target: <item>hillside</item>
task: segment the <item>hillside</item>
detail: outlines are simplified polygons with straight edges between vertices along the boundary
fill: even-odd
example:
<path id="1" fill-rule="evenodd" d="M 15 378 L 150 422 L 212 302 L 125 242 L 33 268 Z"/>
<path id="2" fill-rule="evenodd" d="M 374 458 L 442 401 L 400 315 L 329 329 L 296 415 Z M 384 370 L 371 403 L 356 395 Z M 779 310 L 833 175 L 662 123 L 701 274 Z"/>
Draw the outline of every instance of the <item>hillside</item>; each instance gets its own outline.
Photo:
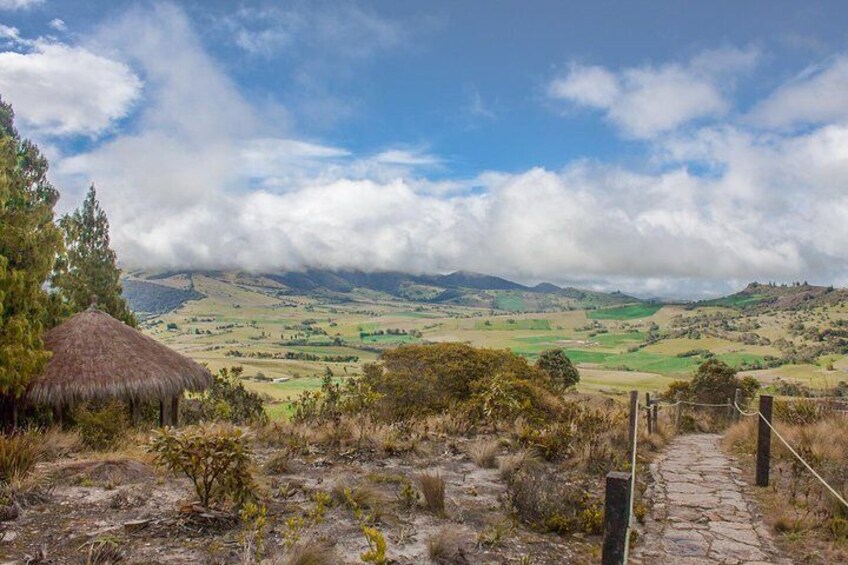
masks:
<path id="1" fill-rule="evenodd" d="M 739 292 L 720 298 L 698 302 L 692 305 L 693 307 L 704 306 L 728 307 L 749 312 L 790 311 L 815 308 L 838 304 L 848 300 L 848 289 L 837 289 L 832 286 L 816 286 L 805 283 L 785 284 L 780 285 L 752 282 Z"/>
<path id="2" fill-rule="evenodd" d="M 572 288 L 561 288 L 548 282 L 530 287 L 499 277 L 463 271 L 442 275 L 420 275 L 398 272 L 337 271 L 310 269 L 305 271 L 255 274 L 233 271 L 200 271 L 133 273 L 125 279 L 125 294 L 134 310 L 143 313 L 161 314 L 177 308 L 186 301 L 201 298 L 191 286 L 192 276 L 200 275 L 242 288 L 250 289 L 275 297 L 309 297 L 341 303 L 380 300 L 397 300 L 429 304 L 439 304 L 485 308 L 510 312 L 546 312 L 582 308 L 596 308 L 639 303 L 640 299 L 618 292 L 608 293 Z"/>

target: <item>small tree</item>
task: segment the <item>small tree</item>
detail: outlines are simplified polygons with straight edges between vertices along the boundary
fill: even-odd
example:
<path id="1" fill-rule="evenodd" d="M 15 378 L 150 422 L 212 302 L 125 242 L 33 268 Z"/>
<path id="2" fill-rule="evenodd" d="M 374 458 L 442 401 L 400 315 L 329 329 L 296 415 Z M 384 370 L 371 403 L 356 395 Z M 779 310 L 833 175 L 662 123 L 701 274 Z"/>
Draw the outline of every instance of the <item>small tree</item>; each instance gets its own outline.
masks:
<path id="1" fill-rule="evenodd" d="M 64 232 L 67 250 L 57 259 L 52 282 L 57 287 L 73 312 L 83 311 L 95 301 L 98 307 L 116 318 L 134 327 L 137 321 L 122 294 L 122 286 L 120 282 L 121 271 L 117 266 L 117 255 L 110 247 L 109 222 L 97 199 L 95 185 L 91 185 L 83 206 L 72 214 L 63 216 L 59 223 Z"/>
<path id="2" fill-rule="evenodd" d="M 754 395 L 759 386 L 758 381 L 750 377 L 738 378 L 736 370 L 720 360 L 710 359 L 699 366 L 690 384 L 689 389 L 691 395 L 694 400 L 705 403 L 722 403 L 735 398 L 735 392 L 737 388 L 741 390 L 743 397 L 746 401 Z"/>
<path id="3" fill-rule="evenodd" d="M 45 285 L 62 244 L 61 233 L 54 223 L 54 207 L 59 194 L 47 179 L 48 162 L 33 143 L 20 137 L 14 125 L 14 114 L 11 107 L 0 99 L 0 418 L 7 426 L 15 421 L 17 399 L 25 390 L 31 378 L 41 372 L 50 355 L 44 351 L 42 336 L 44 323 L 48 318 Z"/>
<path id="4" fill-rule="evenodd" d="M 566 390 L 576 386 L 580 379 L 579 373 L 577 369 L 562 349 L 550 349 L 542 353 L 536 363 L 536 367 L 546 374 L 550 378 L 553 385 L 556 389 Z"/>
<path id="5" fill-rule="evenodd" d="M 177 431 L 171 428 L 166 428 L 156 431 L 149 449 L 155 454 L 156 462 L 174 473 L 182 473 L 191 480 L 201 505 L 205 507 L 231 500 L 239 504 L 245 502 L 253 493 L 255 486 L 250 472 L 251 454 L 247 438 L 239 428 L 215 425 L 211 426 L 196 426 Z"/>

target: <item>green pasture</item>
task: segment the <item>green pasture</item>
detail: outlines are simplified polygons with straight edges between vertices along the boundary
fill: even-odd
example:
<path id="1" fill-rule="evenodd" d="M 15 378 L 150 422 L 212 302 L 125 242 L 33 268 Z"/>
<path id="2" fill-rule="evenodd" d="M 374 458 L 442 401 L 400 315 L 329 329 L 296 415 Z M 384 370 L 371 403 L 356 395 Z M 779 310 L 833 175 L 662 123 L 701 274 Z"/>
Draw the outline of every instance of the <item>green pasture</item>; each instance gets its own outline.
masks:
<path id="1" fill-rule="evenodd" d="M 518 330 L 547 331 L 551 331 L 550 321 L 546 319 L 512 318 L 502 319 L 501 317 L 474 322 L 474 330 L 493 331 L 509 331 Z"/>
<path id="2" fill-rule="evenodd" d="M 631 305 L 593 310 L 587 311 L 587 317 L 594 320 L 626 320 L 635 319 L 653 316 L 656 313 L 664 306 L 660 304 L 634 304 Z"/>

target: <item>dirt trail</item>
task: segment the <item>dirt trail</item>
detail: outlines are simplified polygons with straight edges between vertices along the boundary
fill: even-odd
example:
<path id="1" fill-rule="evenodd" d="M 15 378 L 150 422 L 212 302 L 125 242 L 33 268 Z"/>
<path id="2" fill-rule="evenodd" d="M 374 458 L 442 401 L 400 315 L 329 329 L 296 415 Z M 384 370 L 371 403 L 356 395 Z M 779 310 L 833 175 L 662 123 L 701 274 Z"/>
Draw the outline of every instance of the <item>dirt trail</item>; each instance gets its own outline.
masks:
<path id="1" fill-rule="evenodd" d="M 746 487 L 739 470 L 720 449 L 721 436 L 713 434 L 680 435 L 668 445 L 664 453 L 651 467 L 654 483 L 649 494 L 655 504 L 640 533 L 640 540 L 633 549 L 630 562 L 634 564 L 654 564 L 658 562 L 680 565 L 724 564 L 733 565 L 791 564 L 790 560 L 780 556 L 767 529 L 745 491 Z"/>

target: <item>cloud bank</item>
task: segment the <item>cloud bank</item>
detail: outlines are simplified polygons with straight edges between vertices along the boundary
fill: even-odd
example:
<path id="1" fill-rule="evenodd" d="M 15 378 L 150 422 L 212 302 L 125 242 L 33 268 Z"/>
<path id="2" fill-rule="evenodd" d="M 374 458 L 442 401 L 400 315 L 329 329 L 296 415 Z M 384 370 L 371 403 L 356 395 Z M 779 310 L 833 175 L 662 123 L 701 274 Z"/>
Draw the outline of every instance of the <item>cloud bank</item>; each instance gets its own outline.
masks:
<path id="1" fill-rule="evenodd" d="M 296 136 L 285 119 L 269 119 L 268 109 L 251 103 L 204 48 L 186 15 L 171 4 L 130 11 L 79 45 L 44 43 L 0 55 L 0 92 L 15 105 L 19 117 L 50 145 L 64 135 L 98 135 L 129 115 L 133 125 L 77 151 L 53 151 L 53 176 L 63 191 L 65 208 L 76 206 L 88 182 L 95 181 L 112 224 L 113 240 L 125 267 L 238 268 L 269 271 L 310 267 L 427 272 L 469 269 L 532 281 L 575 282 L 661 294 L 711 294 L 739 282 L 760 279 L 848 282 L 848 123 L 844 100 L 848 56 L 831 57 L 777 89 L 747 111 L 735 108 L 732 85 L 758 63 L 758 50 L 728 48 L 700 53 L 689 60 L 617 70 L 571 63 L 566 73 L 552 78 L 547 93 L 557 100 L 599 111 L 623 135 L 644 140 L 649 162 L 638 168 L 589 160 L 573 162 L 560 170 L 537 168 L 518 173 L 484 172 L 473 178 L 443 180 L 446 161 L 423 147 L 390 147 L 369 156 Z M 104 100 L 85 105 L 88 83 L 109 76 Z M 44 84 L 57 57 L 68 63 L 66 81 Z M 82 61 L 96 73 L 74 73 L 73 61 Z M 26 91 L 9 88 L 17 77 L 28 77 Z M 238 45 L 245 41 L 240 31 L 233 36 Z"/>

